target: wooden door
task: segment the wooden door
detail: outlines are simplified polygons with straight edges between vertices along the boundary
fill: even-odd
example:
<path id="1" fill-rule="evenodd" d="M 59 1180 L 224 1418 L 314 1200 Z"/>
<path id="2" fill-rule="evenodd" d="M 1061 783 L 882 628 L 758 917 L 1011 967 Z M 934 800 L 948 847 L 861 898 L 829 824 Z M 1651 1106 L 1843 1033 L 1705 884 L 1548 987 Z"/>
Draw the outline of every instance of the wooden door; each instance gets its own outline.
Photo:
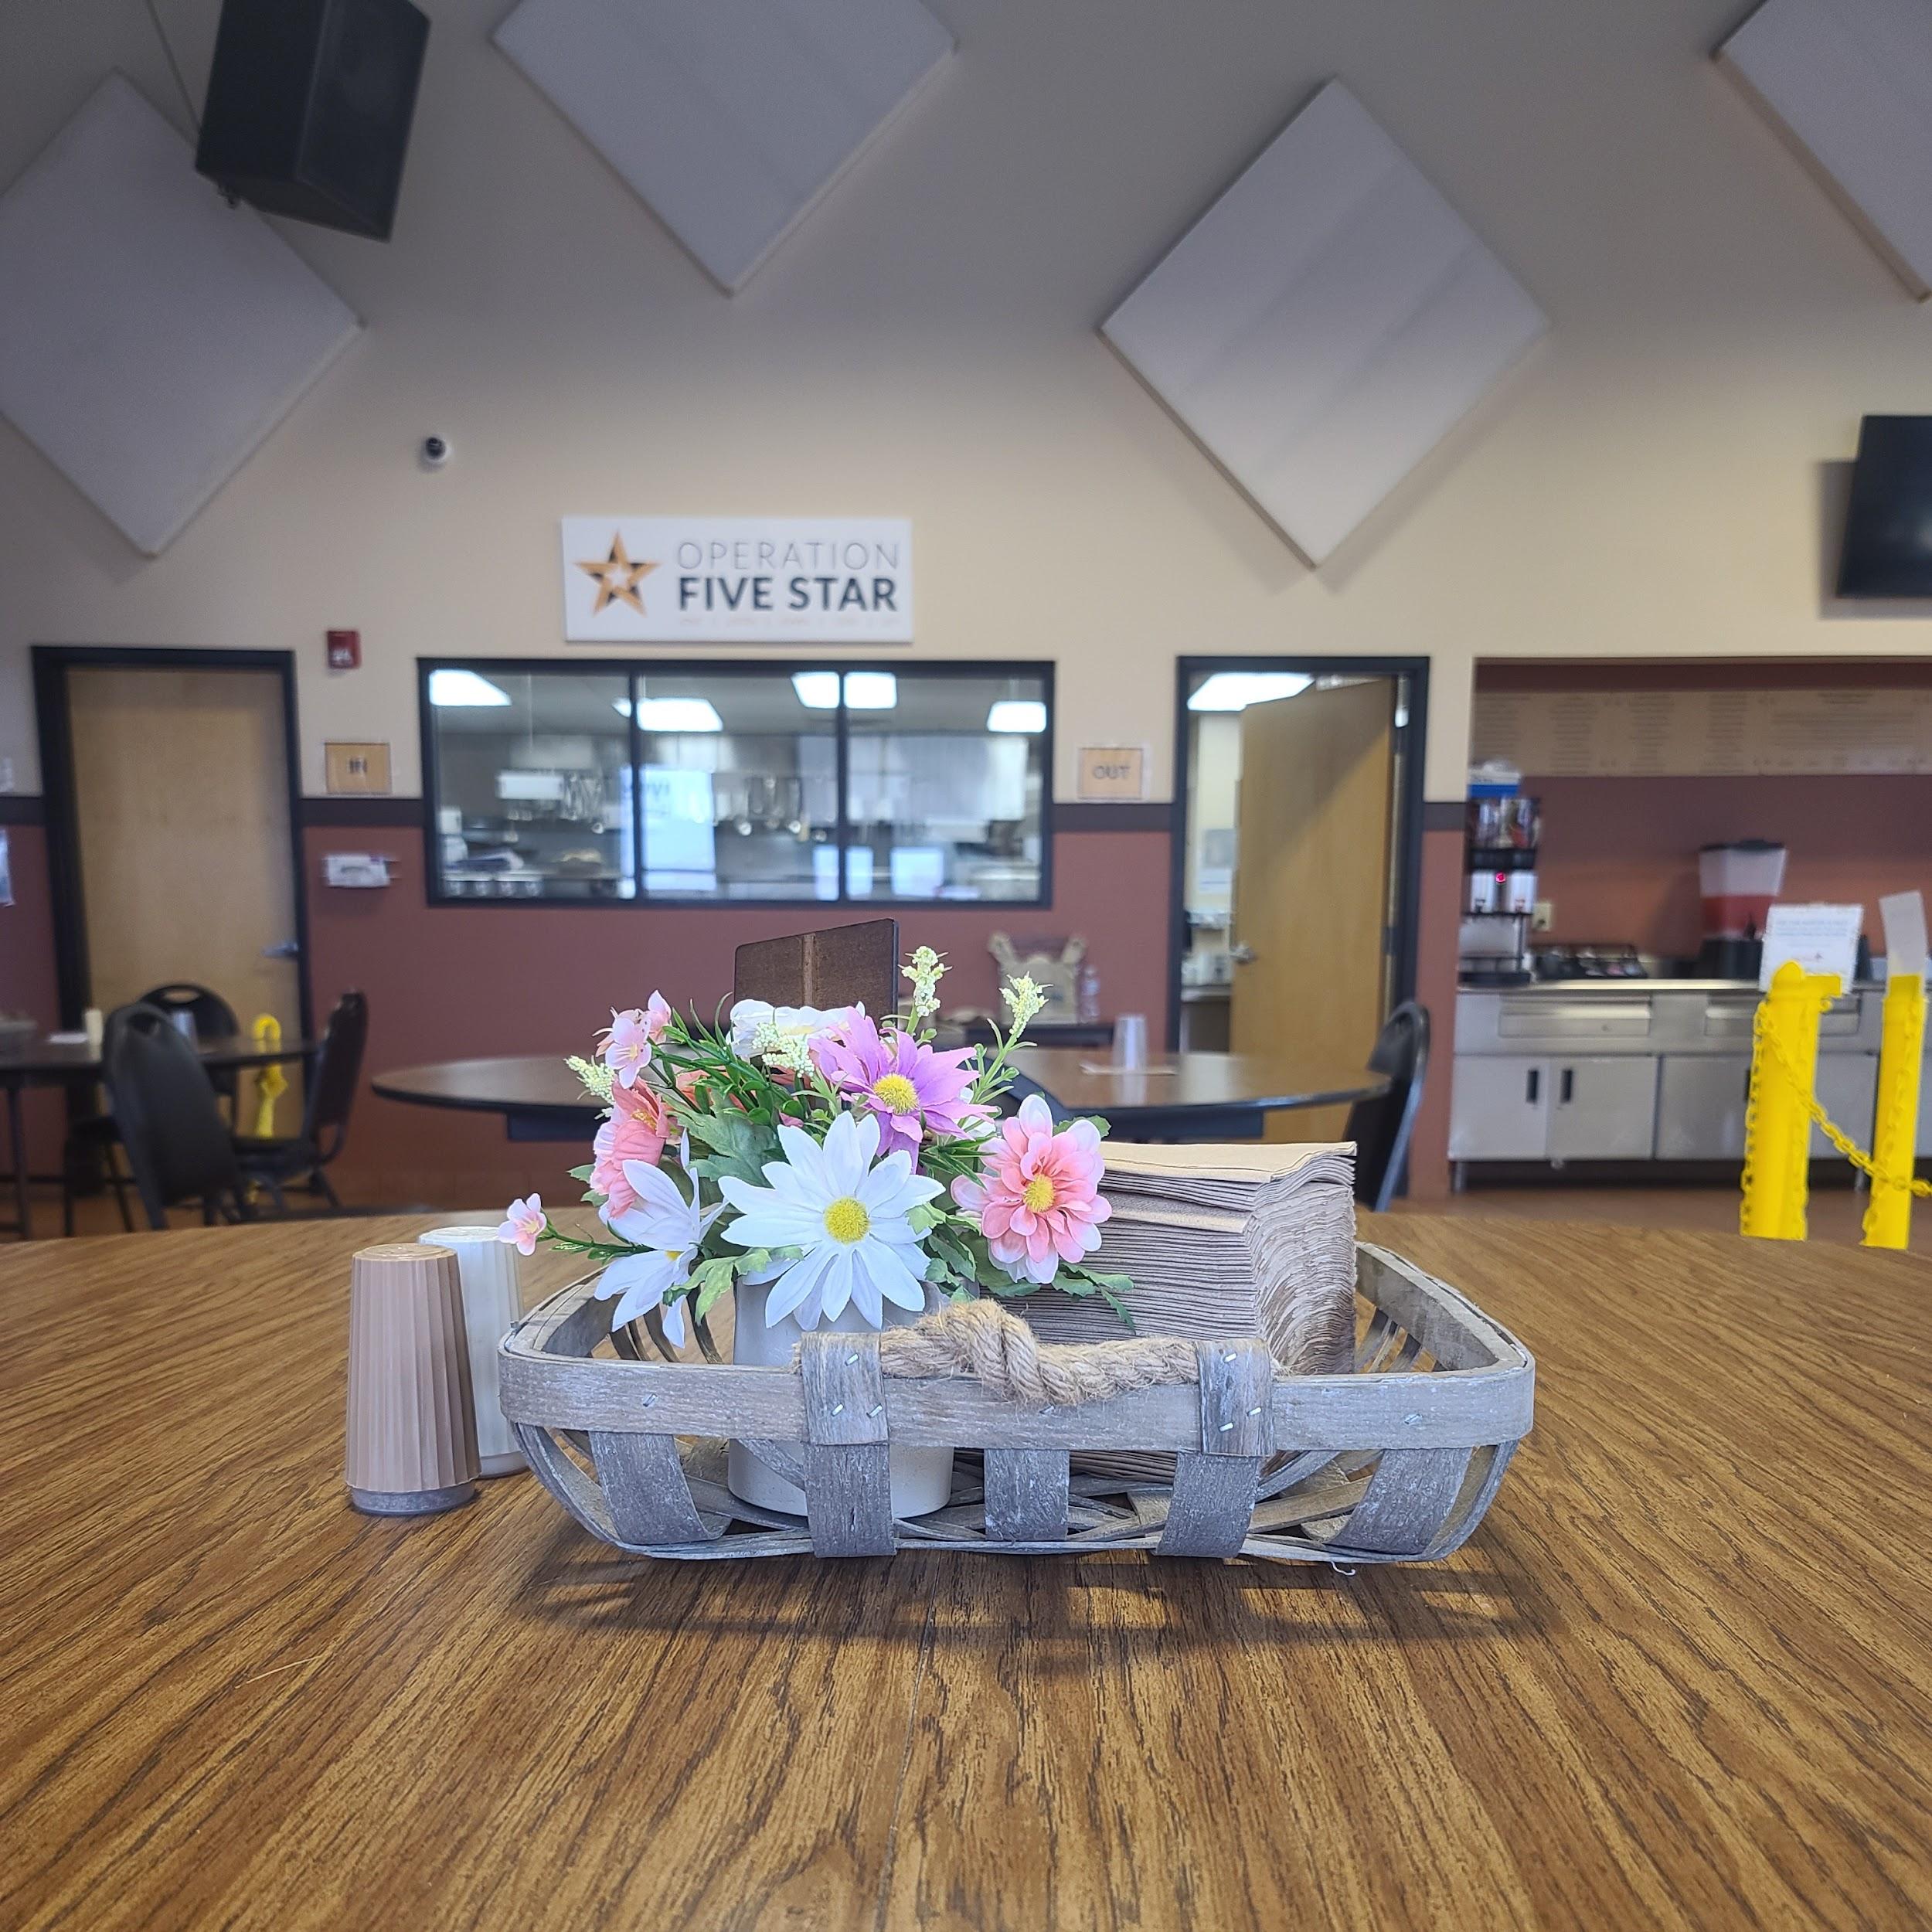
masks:
<path id="1" fill-rule="evenodd" d="M 1233 903 L 1231 1046 L 1236 1053 L 1291 1053 L 1318 1043 L 1366 1061 L 1387 1011 L 1394 760 L 1393 679 L 1374 679 L 1250 706 L 1243 712 Z M 1339 1137 L 1346 1110 L 1328 1109 L 1274 1116 L 1270 1137 L 1297 1140 Z"/>
<path id="2" fill-rule="evenodd" d="M 274 670 L 147 668 L 73 665 L 67 678 L 78 848 L 92 1004 L 108 1011 L 165 982 L 192 981 L 219 992 L 233 1008 L 245 1031 L 259 1013 L 273 1013 L 290 1039 L 300 1033 L 299 959 L 268 954 L 297 940 L 283 682 Z"/>

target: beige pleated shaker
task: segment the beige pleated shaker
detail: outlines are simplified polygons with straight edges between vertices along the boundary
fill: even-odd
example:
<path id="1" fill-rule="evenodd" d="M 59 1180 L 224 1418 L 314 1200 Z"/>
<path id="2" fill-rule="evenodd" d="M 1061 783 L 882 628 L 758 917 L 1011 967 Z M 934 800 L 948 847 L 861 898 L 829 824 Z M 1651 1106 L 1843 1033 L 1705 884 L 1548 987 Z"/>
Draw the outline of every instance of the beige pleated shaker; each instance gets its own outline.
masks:
<path id="1" fill-rule="evenodd" d="M 453 1509 L 474 1498 L 479 1463 L 468 1346 L 457 1261 L 450 1250 L 409 1243 L 374 1246 L 358 1252 L 352 1265 L 345 1475 L 352 1504 L 366 1513 L 389 1515 L 422 1514 Z"/>
<path id="2" fill-rule="evenodd" d="M 528 1462 L 501 1408 L 498 1350 L 503 1337 L 522 1315 L 516 1248 L 498 1240 L 495 1226 L 450 1225 L 435 1229 L 417 1238 L 422 1244 L 448 1248 L 457 1258 L 467 1331 L 481 1475 L 488 1478 L 524 1470 Z"/>

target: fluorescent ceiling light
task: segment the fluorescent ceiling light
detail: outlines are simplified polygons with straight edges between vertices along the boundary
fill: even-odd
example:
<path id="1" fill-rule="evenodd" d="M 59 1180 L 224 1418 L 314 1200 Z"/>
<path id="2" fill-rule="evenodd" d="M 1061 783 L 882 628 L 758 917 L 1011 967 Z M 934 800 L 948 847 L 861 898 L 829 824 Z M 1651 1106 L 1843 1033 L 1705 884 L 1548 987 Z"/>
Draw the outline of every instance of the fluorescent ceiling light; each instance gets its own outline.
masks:
<path id="1" fill-rule="evenodd" d="M 429 680 L 429 702 L 439 707 L 508 707 L 512 702 L 508 692 L 473 671 L 461 668 L 433 668 Z"/>
<path id="2" fill-rule="evenodd" d="M 896 706 L 896 675 L 889 672 L 859 671 L 845 675 L 845 700 L 849 709 L 892 709 Z"/>
<path id="3" fill-rule="evenodd" d="M 894 709 L 896 705 L 896 678 L 889 672 L 855 672 L 845 674 L 843 679 L 845 701 L 849 709 L 876 710 Z M 821 710 L 835 709 L 839 700 L 841 675 L 835 671 L 809 671 L 793 674 L 791 681 L 800 702 L 807 708 Z"/>
<path id="4" fill-rule="evenodd" d="M 645 697 L 637 706 L 637 720 L 641 730 L 665 733 L 719 733 L 723 730 L 721 717 L 710 701 L 698 697 Z"/>
<path id="5" fill-rule="evenodd" d="M 1197 712 L 1240 712 L 1253 704 L 1290 698 L 1306 689 L 1314 680 L 1304 674 L 1227 671 L 1212 674 L 1188 699 L 1188 709 Z"/>
<path id="6" fill-rule="evenodd" d="M 989 732 L 1037 734 L 1045 731 L 1046 725 L 1046 709 L 1043 701 L 1009 699 L 994 702 L 988 713 L 986 728 Z"/>

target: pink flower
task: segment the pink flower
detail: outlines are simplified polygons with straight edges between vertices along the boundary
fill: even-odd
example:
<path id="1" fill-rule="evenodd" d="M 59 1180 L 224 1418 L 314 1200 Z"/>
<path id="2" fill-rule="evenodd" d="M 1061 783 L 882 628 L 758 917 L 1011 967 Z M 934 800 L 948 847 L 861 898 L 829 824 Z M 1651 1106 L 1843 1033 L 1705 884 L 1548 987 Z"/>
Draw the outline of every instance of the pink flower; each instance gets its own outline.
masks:
<path id="1" fill-rule="evenodd" d="M 661 1036 L 672 1016 L 671 1008 L 659 992 L 653 992 L 645 1009 L 613 1010 L 613 1025 L 601 1035 L 603 1062 L 611 1070 L 618 1086 L 629 1089 L 651 1062 L 653 1043 Z"/>
<path id="2" fill-rule="evenodd" d="M 638 1198 L 623 1170 L 626 1161 L 658 1165 L 668 1137 L 669 1123 L 662 1099 L 651 1086 L 641 1083 L 628 1090 L 614 1092 L 614 1112 L 599 1127 L 593 1143 L 594 1161 L 589 1186 L 607 1197 L 600 1213 L 606 1220 L 629 1212 L 638 1205 Z"/>
<path id="3" fill-rule="evenodd" d="M 505 1211 L 505 1219 L 495 1233 L 498 1240 L 515 1246 L 520 1253 L 526 1257 L 533 1255 L 538 1238 L 546 1230 L 546 1221 L 539 1194 L 533 1193 L 525 1199 L 512 1200 Z"/>
<path id="4" fill-rule="evenodd" d="M 875 1022 L 861 1011 L 850 1014 L 837 1029 L 813 1041 L 812 1056 L 821 1074 L 860 1111 L 874 1113 L 881 1122 L 881 1155 L 903 1148 L 916 1159 L 921 1141 L 929 1131 L 954 1136 L 972 1132 L 990 1118 L 990 1111 L 968 1099 L 976 1073 L 967 1063 L 975 1057 L 972 1048 L 941 1054 L 896 1029 L 883 1036 Z"/>
<path id="5" fill-rule="evenodd" d="M 1013 1279 L 1051 1283 L 1061 1262 L 1078 1263 L 1100 1244 L 1100 1225 L 1111 1216 L 1111 1205 L 1097 1190 L 1105 1167 L 1099 1135 L 1093 1124 L 1082 1121 L 1056 1134 L 1051 1111 L 1039 1095 L 1032 1095 L 986 1145 L 981 1180 L 956 1178 L 951 1189 L 955 1202 L 974 1217 L 988 1241 L 990 1253 Z"/>

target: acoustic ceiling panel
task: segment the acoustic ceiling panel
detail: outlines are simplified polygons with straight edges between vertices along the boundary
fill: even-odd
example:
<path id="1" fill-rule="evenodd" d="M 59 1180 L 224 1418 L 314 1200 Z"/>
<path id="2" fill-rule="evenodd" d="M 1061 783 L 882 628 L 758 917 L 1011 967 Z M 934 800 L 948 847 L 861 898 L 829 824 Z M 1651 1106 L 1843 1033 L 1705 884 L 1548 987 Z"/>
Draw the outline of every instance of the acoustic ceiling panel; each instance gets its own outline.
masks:
<path id="1" fill-rule="evenodd" d="M 496 31 L 496 43 L 660 218 L 722 288 L 734 292 L 945 60 L 954 45 L 946 29 L 915 0 L 521 0 Z"/>
<path id="2" fill-rule="evenodd" d="M 144 553 L 158 554 L 243 463 L 359 329 L 357 318 L 253 210 L 229 208 L 193 168 L 193 149 L 121 74 L 109 77 L 0 200 L 0 409 Z"/>
<path id="3" fill-rule="evenodd" d="M 1321 563 L 1547 328 L 1539 308 L 1344 87 L 1332 82 L 1270 144 L 1101 327 L 1104 337 L 1240 488 L 1311 563 Z"/>
<path id="4" fill-rule="evenodd" d="M 1767 113 L 1920 300 L 1932 294 L 1932 6 L 1925 0 L 1768 0 L 1719 49 L 1718 60 Z"/>

